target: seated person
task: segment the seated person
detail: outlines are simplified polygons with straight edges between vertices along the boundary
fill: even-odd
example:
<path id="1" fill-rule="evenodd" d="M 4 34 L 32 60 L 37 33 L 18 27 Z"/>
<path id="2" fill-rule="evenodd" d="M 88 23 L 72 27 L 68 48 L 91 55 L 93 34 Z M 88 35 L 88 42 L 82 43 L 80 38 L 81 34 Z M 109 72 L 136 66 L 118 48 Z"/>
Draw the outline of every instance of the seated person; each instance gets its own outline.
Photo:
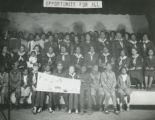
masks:
<path id="1" fill-rule="evenodd" d="M 129 111 L 130 107 L 130 99 L 131 89 L 130 88 L 131 84 L 129 75 L 127 73 L 127 68 L 126 67 L 122 67 L 121 70 L 121 72 L 119 76 L 118 77 L 118 84 L 117 82 L 118 86 L 118 92 L 120 99 L 120 111 L 122 111 L 122 106 L 124 102 L 127 106 L 127 111 Z"/>
<path id="2" fill-rule="evenodd" d="M 21 93 L 21 81 L 22 77 L 21 79 L 21 73 L 18 68 L 18 62 L 15 62 L 13 66 L 13 68 L 10 72 L 10 81 L 11 93 L 14 94 L 15 94 L 15 100 L 16 98 L 15 103 L 18 108 L 18 106 L 20 101 Z"/>
<path id="3" fill-rule="evenodd" d="M 78 94 L 70 93 L 69 96 L 69 109 L 68 113 L 71 114 L 73 109 L 75 109 L 75 113 L 78 114 L 79 112 L 78 108 L 79 96 Z M 71 65 L 69 68 L 69 70 L 67 74 L 66 75 L 67 78 L 71 78 L 73 80 L 78 79 L 78 77 L 75 71 L 75 67 Z"/>
<path id="4" fill-rule="evenodd" d="M 103 73 L 102 71 L 101 78 L 101 82 L 104 90 L 105 96 L 105 105 L 104 112 L 107 114 L 109 114 L 108 105 L 109 107 L 109 101 L 111 97 L 112 100 L 114 109 L 114 113 L 117 114 L 118 114 L 118 112 L 116 102 L 116 92 L 115 94 L 116 90 L 115 92 L 116 84 L 116 79 L 115 74 L 112 70 L 112 66 L 111 63 L 107 63 L 106 68 L 106 69 Z"/>
<path id="5" fill-rule="evenodd" d="M 146 90 L 150 90 L 152 86 L 152 83 L 155 78 L 155 59 L 154 52 L 151 48 L 148 52 L 148 55 L 145 60 L 145 86 Z"/>
<path id="6" fill-rule="evenodd" d="M 79 74 L 79 78 L 81 81 L 81 87 L 80 91 L 81 89 L 80 94 L 80 102 L 81 114 L 84 114 L 84 110 L 85 104 L 89 105 L 88 106 L 88 108 L 87 112 L 90 113 L 91 113 L 91 107 L 92 109 L 91 102 L 91 92 L 90 83 L 91 83 L 90 79 L 90 75 L 87 71 L 87 67 L 86 66 L 82 66 L 81 69 L 81 73 Z M 87 103 L 86 103 L 86 99 L 87 99 Z"/>
<path id="7" fill-rule="evenodd" d="M 90 78 L 91 84 L 90 83 L 91 89 L 91 95 L 93 103 L 93 107 L 96 109 L 98 109 L 98 106 L 101 107 L 100 108 L 100 110 L 102 110 L 102 106 L 104 94 L 103 87 L 102 89 L 100 81 L 101 75 L 101 74 L 98 70 L 98 65 L 94 65 L 90 74 Z M 97 106 L 97 102 L 97 92 L 99 95 L 99 105 L 98 104 Z"/>
<path id="8" fill-rule="evenodd" d="M 5 69 L 4 67 L 0 67 L 0 104 L 6 104 L 6 103 L 8 100 L 8 81 L 9 77 L 8 79 L 8 74 Z"/>
<path id="9" fill-rule="evenodd" d="M 29 78 L 28 71 L 27 69 L 24 69 L 22 77 L 21 86 L 21 94 L 20 103 L 22 104 L 26 103 L 31 104 L 31 82 Z"/>
<path id="10" fill-rule="evenodd" d="M 138 89 L 139 87 L 139 89 L 144 87 L 143 82 L 143 59 L 138 53 L 137 49 L 133 48 L 132 49 L 132 55 L 129 66 L 129 71 L 131 79 L 131 81 L 134 85 L 135 83 Z"/>

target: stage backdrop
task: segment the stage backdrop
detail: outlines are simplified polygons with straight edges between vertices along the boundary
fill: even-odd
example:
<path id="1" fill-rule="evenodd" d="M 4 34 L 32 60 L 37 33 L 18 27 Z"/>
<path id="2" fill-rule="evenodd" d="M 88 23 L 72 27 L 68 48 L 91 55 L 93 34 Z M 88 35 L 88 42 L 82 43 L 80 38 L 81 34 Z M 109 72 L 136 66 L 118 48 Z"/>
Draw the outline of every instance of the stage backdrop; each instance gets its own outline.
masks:
<path id="1" fill-rule="evenodd" d="M 87 14 L 89 15 L 83 14 L 58 14 L 38 13 L 8 13 L 8 18 L 10 21 L 10 26 L 8 26 L 12 29 L 28 31 L 33 32 L 41 32 L 45 31 L 45 32 L 49 31 L 58 32 L 70 32 L 72 31 L 77 32 L 95 30 L 105 30 L 103 29 L 112 30 L 117 30 L 124 29 L 129 32 L 138 32 L 136 31 L 147 32 L 148 30 L 148 22 L 144 15 L 112 15 L 92 14 Z"/>

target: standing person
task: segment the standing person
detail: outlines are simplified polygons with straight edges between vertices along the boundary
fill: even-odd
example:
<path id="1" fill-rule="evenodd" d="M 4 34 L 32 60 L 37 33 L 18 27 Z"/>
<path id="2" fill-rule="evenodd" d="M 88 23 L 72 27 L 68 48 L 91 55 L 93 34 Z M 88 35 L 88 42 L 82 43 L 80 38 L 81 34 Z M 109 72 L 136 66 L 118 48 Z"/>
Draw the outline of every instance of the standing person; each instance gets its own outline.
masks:
<path id="1" fill-rule="evenodd" d="M 27 60 L 27 54 L 25 48 L 24 44 L 23 46 L 22 44 L 17 54 L 18 58 L 19 66 L 18 66 L 20 69 L 21 70 L 25 69 L 27 66 L 26 62 Z"/>
<path id="2" fill-rule="evenodd" d="M 53 111 L 52 105 L 52 101 L 53 93 L 52 92 L 48 92 L 49 97 L 48 108 L 49 113 L 52 113 Z M 47 63 L 44 65 L 44 73 L 50 75 L 51 75 L 51 65 Z M 45 97 L 45 93 L 41 93 L 43 94 L 41 95 Z M 43 102 L 43 101 L 42 100 L 42 102 Z"/>
<path id="3" fill-rule="evenodd" d="M 118 112 L 116 102 L 116 95 L 115 91 L 116 85 L 116 79 L 115 74 L 112 70 L 112 66 L 111 63 L 107 63 L 106 68 L 106 69 L 103 73 L 102 71 L 101 78 L 101 82 L 104 90 L 105 96 L 105 106 L 104 111 L 107 115 L 109 112 L 108 107 L 110 98 L 111 98 L 113 103 L 114 109 L 114 113 L 117 114 L 118 114 Z"/>
<path id="4" fill-rule="evenodd" d="M 98 64 L 98 55 L 95 51 L 95 48 L 92 46 L 91 46 L 88 53 L 86 54 L 85 55 L 84 63 L 85 63 L 89 70 L 95 65 Z"/>
<path id="5" fill-rule="evenodd" d="M 126 51 L 125 50 L 121 50 L 120 55 L 120 56 L 117 60 L 116 62 L 117 66 L 117 70 L 119 70 L 123 67 L 127 67 L 125 68 L 129 69 L 130 59 L 126 54 Z"/>
<path id="6" fill-rule="evenodd" d="M 72 58 L 73 62 L 73 63 L 75 66 L 77 72 L 79 72 L 81 69 L 82 64 L 83 66 L 84 61 L 84 57 L 81 53 L 81 49 L 78 45 L 75 49 L 75 53 L 74 53 Z"/>
<path id="7" fill-rule="evenodd" d="M 45 57 L 43 59 L 43 64 L 49 63 L 47 64 L 51 65 L 51 67 L 54 67 L 56 60 L 56 54 L 54 53 L 54 49 L 51 47 L 49 47 L 47 52 L 45 53 Z"/>
<path id="8" fill-rule="evenodd" d="M 33 69 L 33 65 L 37 63 L 37 55 L 35 51 L 32 51 L 30 54 L 30 55 L 27 62 L 27 66 L 30 70 Z"/>
<path id="9" fill-rule="evenodd" d="M 90 75 L 91 85 L 90 83 L 91 89 L 91 95 L 93 103 L 93 106 L 96 110 L 99 106 L 101 111 L 102 109 L 103 101 L 104 93 L 103 88 L 101 86 L 101 74 L 98 70 L 98 65 L 94 65 L 92 68 L 92 72 L 91 70 Z M 99 105 L 97 105 L 97 92 L 99 95 Z"/>
<path id="10" fill-rule="evenodd" d="M 141 55 L 144 57 L 146 57 L 149 49 L 151 49 L 155 50 L 155 48 L 153 47 L 155 47 L 153 42 L 149 40 L 149 38 L 147 34 L 144 34 L 142 38 L 141 47 Z"/>
<path id="11" fill-rule="evenodd" d="M 8 81 L 9 79 L 8 74 L 4 67 L 0 67 L 0 96 L 1 100 L 0 98 L 1 104 L 6 104 L 6 100 L 8 103 Z"/>
<path id="12" fill-rule="evenodd" d="M 128 44 L 127 48 L 128 46 L 127 50 L 128 48 L 127 55 L 132 56 L 132 53 L 131 52 L 132 48 L 136 48 L 134 49 L 140 50 L 140 45 L 137 39 L 137 38 L 136 34 L 132 33 L 130 39 L 128 43 Z"/>
<path id="13" fill-rule="evenodd" d="M 126 67 L 122 67 L 121 69 L 121 73 L 118 77 L 118 83 L 117 81 L 118 88 L 118 92 L 120 99 L 120 105 L 119 103 L 120 107 L 120 111 L 122 111 L 123 104 L 124 102 L 127 106 L 127 109 L 125 110 L 129 111 L 130 109 L 130 97 L 131 91 L 130 87 L 131 87 L 130 77 L 127 73 L 127 71 Z"/>
<path id="14" fill-rule="evenodd" d="M 73 38 L 73 45 L 75 49 L 77 46 L 80 46 L 80 40 L 78 35 L 75 35 Z"/>
<path id="15" fill-rule="evenodd" d="M 67 52 L 72 55 L 73 53 L 74 48 L 72 47 L 74 47 L 70 39 L 70 35 L 68 34 L 66 34 L 63 40 L 62 45 L 66 47 Z"/>
<path id="16" fill-rule="evenodd" d="M 92 109 L 91 100 L 91 90 L 90 83 L 91 83 L 90 79 L 90 75 L 87 71 L 87 67 L 86 66 L 82 66 L 81 69 L 81 73 L 79 74 L 79 78 L 81 81 L 81 87 L 80 91 L 81 89 L 80 94 L 80 106 L 81 112 L 80 110 L 81 114 L 84 114 L 84 105 L 86 104 L 86 100 L 87 98 L 87 103 L 88 107 L 87 112 L 90 114 L 92 112 L 91 107 Z"/>
<path id="17" fill-rule="evenodd" d="M 61 46 L 61 50 L 59 55 L 57 57 L 57 62 L 62 62 L 63 65 L 65 70 L 67 70 L 70 64 L 71 60 L 70 55 L 67 51 L 65 46 Z"/>
<path id="18" fill-rule="evenodd" d="M 19 34 L 19 38 L 21 42 L 22 43 L 20 44 L 25 46 L 25 50 L 27 51 L 28 49 L 28 45 L 27 34 L 26 33 L 22 33 L 22 31 L 20 36 Z"/>
<path id="19" fill-rule="evenodd" d="M 122 67 L 126 67 L 128 71 L 130 63 L 130 58 L 126 55 L 126 51 L 125 50 L 121 50 L 119 58 L 117 58 L 116 62 L 114 66 L 115 66 L 114 69 L 116 76 L 117 76 L 117 78 L 120 73 L 120 71 Z"/>
<path id="20" fill-rule="evenodd" d="M 16 50 L 20 47 L 21 41 L 20 43 L 20 39 L 17 38 L 17 32 L 13 31 L 12 32 L 12 33 L 10 37 L 8 43 L 10 51 L 11 50 Z"/>
<path id="21" fill-rule="evenodd" d="M 83 41 L 82 40 L 81 45 L 82 50 L 84 57 L 86 53 L 87 54 L 89 52 L 90 48 L 93 44 L 92 45 L 91 37 L 89 33 L 86 33 L 85 37 L 85 41 Z"/>
<path id="22" fill-rule="evenodd" d="M 154 52 L 151 48 L 149 51 L 148 49 L 148 55 L 145 59 L 145 86 L 146 90 L 150 90 L 152 85 L 152 83 L 155 78 L 155 59 Z"/>
<path id="23" fill-rule="evenodd" d="M 38 76 L 39 64 L 37 63 L 36 62 L 33 66 L 33 70 L 30 75 L 29 78 L 31 79 L 32 87 L 31 85 L 32 91 L 32 101 L 33 109 L 32 110 L 33 114 L 36 114 L 42 112 L 43 107 L 44 103 L 44 101 L 45 93 L 40 91 L 36 91 Z"/>
<path id="24" fill-rule="evenodd" d="M 48 41 L 46 43 L 45 41 L 44 50 L 45 54 L 49 49 L 49 47 L 52 47 L 55 53 L 56 51 L 58 54 L 59 49 L 58 51 L 57 45 L 54 41 L 54 39 L 53 35 L 49 35 L 48 37 Z"/>
<path id="25" fill-rule="evenodd" d="M 99 65 L 100 71 L 101 71 L 105 70 L 106 66 L 106 64 L 110 62 L 113 63 L 114 63 L 114 61 L 111 54 L 110 53 L 108 48 L 106 46 L 105 48 L 104 46 L 103 51 L 99 57 Z"/>
<path id="26" fill-rule="evenodd" d="M 120 53 L 121 50 L 124 49 L 126 50 L 126 43 L 123 38 L 121 33 L 119 32 L 117 32 L 116 35 L 115 40 L 112 45 L 112 49 L 113 57 L 116 59 L 119 57 Z"/>
<path id="27" fill-rule="evenodd" d="M 110 44 L 109 40 L 108 40 L 105 32 L 103 30 L 102 32 L 101 30 L 100 35 L 98 39 L 99 46 L 97 47 L 99 47 L 99 51 L 100 51 L 105 47 L 107 47 L 109 49 L 110 48 Z"/>
<path id="28" fill-rule="evenodd" d="M 34 35 L 32 34 L 29 35 L 28 50 L 30 54 L 34 49 L 34 48 L 37 44 L 34 38 Z"/>
<path id="29" fill-rule="evenodd" d="M 37 41 L 37 43 L 43 50 L 44 48 L 44 46 L 46 37 L 45 33 L 42 33 L 41 35 L 41 39 L 40 37 L 39 41 Z"/>
<path id="30" fill-rule="evenodd" d="M 18 105 L 19 105 L 21 93 L 21 84 L 22 78 L 21 77 L 21 73 L 18 68 L 18 62 L 16 62 L 13 64 L 13 68 L 10 72 L 10 82 L 11 92 L 14 93 L 15 93 L 16 102 L 16 106 L 19 107 Z"/>
<path id="31" fill-rule="evenodd" d="M 37 64 L 38 62 L 41 68 L 42 62 L 42 56 L 43 52 L 42 54 L 42 48 L 38 45 L 37 44 L 34 48 L 35 53 L 36 51 L 37 59 Z"/>
<path id="32" fill-rule="evenodd" d="M 137 88 L 143 88 L 144 87 L 143 84 L 143 59 L 138 53 L 137 49 L 133 48 L 132 49 L 132 56 L 130 61 L 129 70 L 130 75 L 131 79 L 131 80 L 135 85 L 136 83 Z"/>
<path id="33" fill-rule="evenodd" d="M 8 54 L 8 50 L 7 46 L 3 46 L 2 51 L 0 55 L 0 66 L 4 67 L 4 68 L 8 73 L 11 69 L 11 60 L 10 62 L 11 57 L 9 53 Z"/>
<path id="34" fill-rule="evenodd" d="M 26 103 L 27 104 L 31 104 L 31 79 L 30 81 L 29 77 L 28 73 L 29 75 L 28 70 L 29 69 L 24 69 L 22 73 L 21 89 L 21 96 L 20 103 L 25 104 Z"/>
<path id="35" fill-rule="evenodd" d="M 78 108 L 78 104 L 79 100 L 78 101 L 79 97 L 78 99 L 79 95 L 77 94 L 71 94 L 73 93 L 69 94 L 69 109 L 68 113 L 71 114 L 73 109 L 75 109 L 75 113 L 78 114 L 79 112 Z M 73 80 L 78 78 L 77 74 L 75 72 L 75 67 L 74 66 L 70 66 L 69 69 L 69 70 L 66 76 L 67 78 L 71 78 Z"/>
<path id="36" fill-rule="evenodd" d="M 53 94 L 54 106 L 56 110 L 59 110 L 59 108 L 63 111 L 67 111 L 68 105 L 68 94 L 66 93 L 53 93 L 52 96 Z M 60 62 L 58 62 L 56 68 L 53 73 L 55 75 L 59 77 L 65 77 L 64 69 L 63 68 L 63 64 Z M 64 103 L 60 103 L 61 98 L 63 101 L 64 99 Z M 49 99 L 52 100 L 52 98 Z"/>

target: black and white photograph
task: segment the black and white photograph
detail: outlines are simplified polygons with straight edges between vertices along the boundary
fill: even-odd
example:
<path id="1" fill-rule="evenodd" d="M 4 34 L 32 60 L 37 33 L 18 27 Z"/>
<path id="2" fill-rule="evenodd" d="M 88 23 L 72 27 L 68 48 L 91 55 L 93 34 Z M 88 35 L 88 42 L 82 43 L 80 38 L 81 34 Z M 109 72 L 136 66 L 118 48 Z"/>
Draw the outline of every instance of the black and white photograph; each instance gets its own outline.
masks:
<path id="1" fill-rule="evenodd" d="M 0 120 L 88 120 L 155 120 L 155 0 L 0 0 Z"/>

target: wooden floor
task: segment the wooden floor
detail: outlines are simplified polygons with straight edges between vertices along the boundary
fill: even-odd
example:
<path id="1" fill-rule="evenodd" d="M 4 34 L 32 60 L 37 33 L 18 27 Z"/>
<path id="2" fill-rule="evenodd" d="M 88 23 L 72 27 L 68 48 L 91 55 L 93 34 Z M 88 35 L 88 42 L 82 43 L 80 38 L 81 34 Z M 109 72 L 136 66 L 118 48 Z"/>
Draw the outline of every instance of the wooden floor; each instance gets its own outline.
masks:
<path id="1" fill-rule="evenodd" d="M 11 111 L 11 120 L 155 120 L 155 110 L 132 110 L 128 112 L 123 112 L 118 115 L 116 115 L 113 113 L 111 113 L 107 115 L 102 112 L 95 112 L 91 115 L 86 114 L 82 115 L 78 114 L 70 114 L 62 112 L 55 112 L 51 114 L 47 111 L 43 111 L 42 113 L 35 115 L 32 114 L 30 109 L 22 109 L 18 110 L 15 110 Z"/>

